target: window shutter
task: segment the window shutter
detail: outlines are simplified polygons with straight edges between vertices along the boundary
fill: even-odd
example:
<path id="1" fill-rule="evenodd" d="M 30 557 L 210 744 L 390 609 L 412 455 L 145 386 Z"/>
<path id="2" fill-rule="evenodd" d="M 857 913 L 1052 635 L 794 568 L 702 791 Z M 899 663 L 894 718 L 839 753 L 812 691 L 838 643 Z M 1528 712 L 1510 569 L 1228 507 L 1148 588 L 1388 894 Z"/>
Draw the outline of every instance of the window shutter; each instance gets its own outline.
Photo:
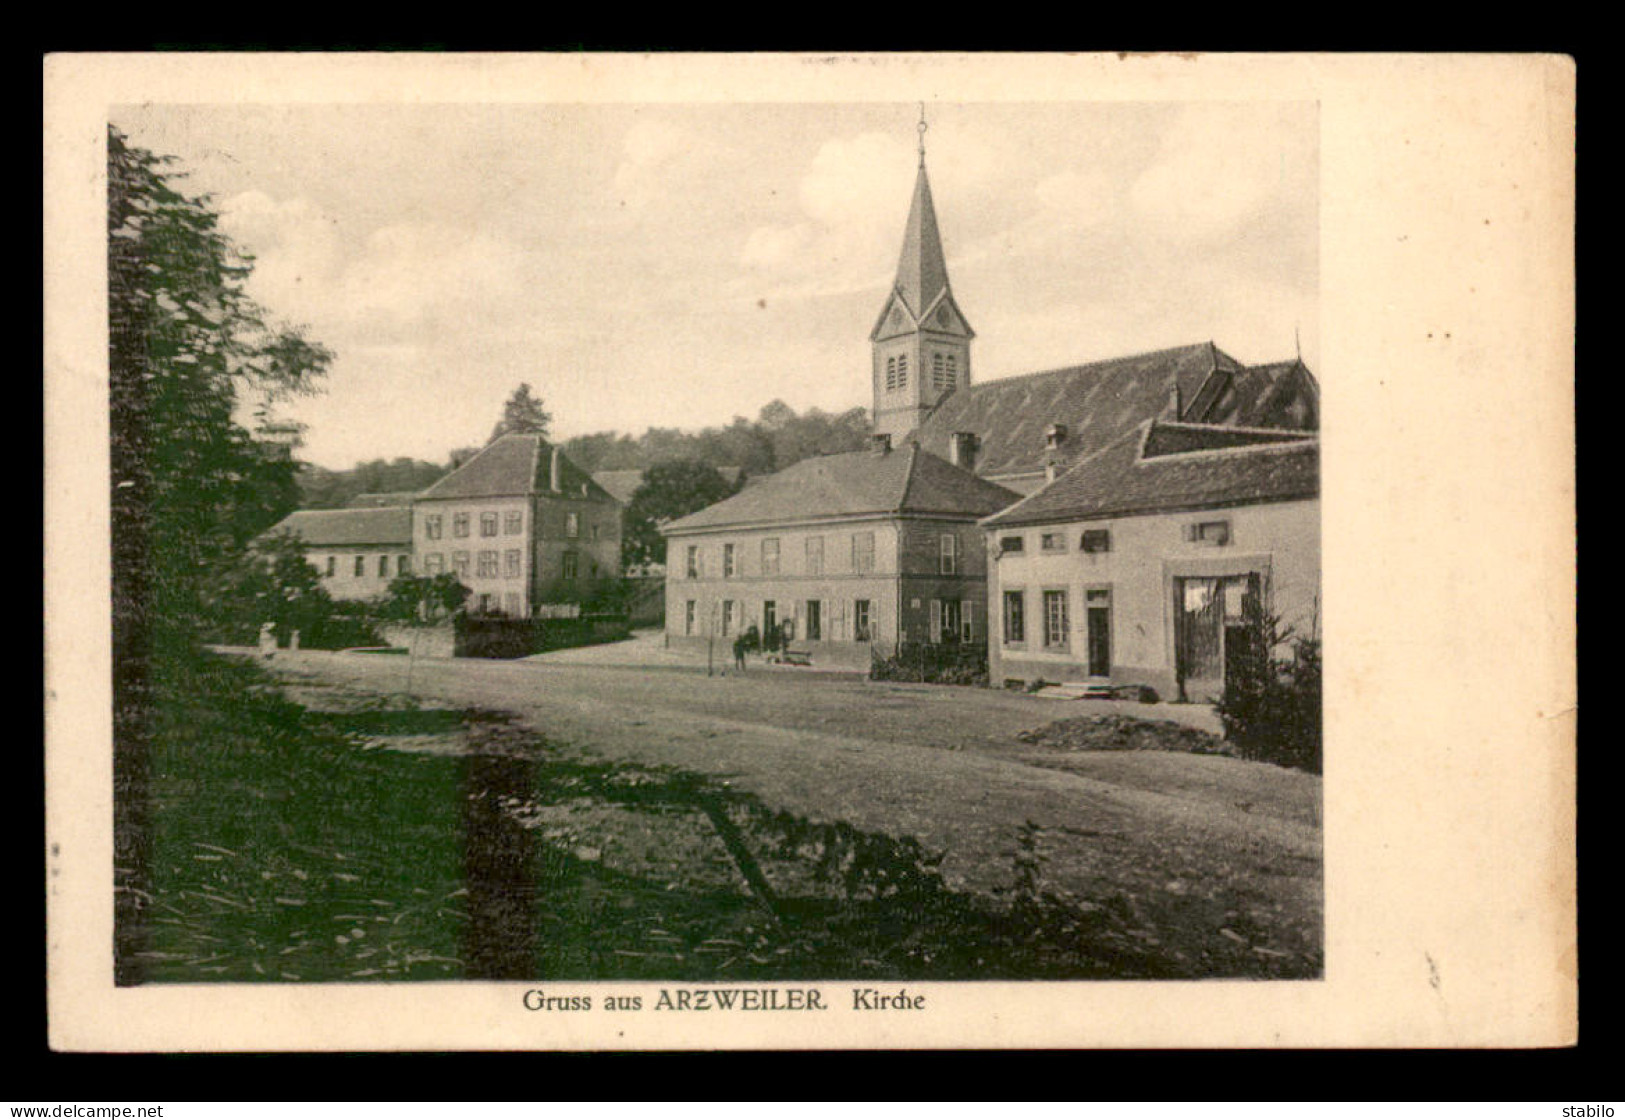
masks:
<path id="1" fill-rule="evenodd" d="M 942 601 L 934 598 L 930 603 L 930 607 L 928 641 L 935 642 L 939 640 L 942 626 Z"/>

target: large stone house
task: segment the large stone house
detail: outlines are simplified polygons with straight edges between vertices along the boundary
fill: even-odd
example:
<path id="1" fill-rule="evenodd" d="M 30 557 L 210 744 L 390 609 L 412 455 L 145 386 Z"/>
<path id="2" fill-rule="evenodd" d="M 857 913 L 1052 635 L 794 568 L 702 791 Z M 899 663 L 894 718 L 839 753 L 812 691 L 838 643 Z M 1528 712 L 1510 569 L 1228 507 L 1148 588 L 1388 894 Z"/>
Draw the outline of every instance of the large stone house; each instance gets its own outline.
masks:
<path id="1" fill-rule="evenodd" d="M 473 592 L 469 604 L 476 612 L 522 618 L 535 616 L 542 605 L 577 603 L 620 575 L 621 506 L 541 435 L 518 432 L 500 437 L 444 478 L 417 495 L 412 504 L 412 543 L 420 574 L 430 576 L 449 571 Z"/>
<path id="2" fill-rule="evenodd" d="M 414 494 L 360 496 L 357 509 L 297 511 L 268 532 L 292 532 L 303 538 L 307 560 L 321 573 L 323 586 L 337 599 L 369 599 L 384 595 L 392 578 L 411 573 L 428 576 L 451 572 L 472 592 L 467 606 L 478 613 L 525 619 L 586 600 L 620 575 L 621 505 L 539 434 L 521 433 L 502 436 L 425 491 Z"/>
<path id="3" fill-rule="evenodd" d="M 1318 384 L 1300 359 L 1248 367 L 1210 341 L 979 383 L 972 377 L 971 344 L 975 334 L 953 294 L 922 150 L 895 280 L 870 334 L 873 430 L 909 454 L 1003 489 L 1012 508 L 988 519 L 977 574 L 989 563 L 986 601 L 957 615 L 992 619 L 993 679 L 1144 683 L 1165 694 L 1211 695 L 1223 678 L 1225 630 L 1249 592 L 1303 626 L 1318 605 Z M 683 639 L 705 624 L 705 594 L 683 595 L 680 587 L 708 588 L 712 576 L 686 577 L 670 553 L 668 635 Z M 750 526 L 752 540 L 780 540 L 800 524 L 796 487 L 805 484 L 792 467 L 773 513 L 764 510 Z M 708 510 L 676 523 L 681 534 L 700 528 Z M 940 638 L 944 629 L 928 624 L 914 632 Z M 674 534 L 670 546 L 703 546 Z"/>
<path id="4" fill-rule="evenodd" d="M 1320 551 L 1317 438 L 1305 433 L 1152 420 L 1139 425 L 1038 492 L 987 520 L 992 622 L 989 675 L 994 682 L 1036 681 L 1149 686 L 1166 699 L 1211 700 L 1221 691 L 1237 643 L 1248 640 L 1246 605 L 1251 598 L 1304 637 L 1318 633 Z"/>
<path id="5" fill-rule="evenodd" d="M 901 641 L 986 640 L 986 556 L 977 519 L 1009 505 L 1017 496 L 912 445 L 894 449 L 883 435 L 872 450 L 805 459 L 721 502 L 664 526 L 667 543 L 666 632 L 671 645 L 698 647 L 744 633 L 754 625 L 761 635 L 776 631 L 817 663 L 868 667 L 873 649 L 889 656 Z"/>

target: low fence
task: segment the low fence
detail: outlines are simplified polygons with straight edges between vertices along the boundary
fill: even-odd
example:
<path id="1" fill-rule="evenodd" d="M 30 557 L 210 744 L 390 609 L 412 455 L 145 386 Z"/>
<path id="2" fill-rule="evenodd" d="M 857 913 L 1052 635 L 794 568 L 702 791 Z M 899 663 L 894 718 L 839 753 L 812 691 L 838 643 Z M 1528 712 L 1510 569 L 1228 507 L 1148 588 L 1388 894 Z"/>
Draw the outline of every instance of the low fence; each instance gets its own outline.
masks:
<path id="1" fill-rule="evenodd" d="M 523 619 L 458 617 L 455 627 L 454 657 L 503 659 L 523 657 L 552 650 L 600 644 L 630 637 L 629 616 L 622 614 L 583 615 L 574 618 L 553 618 Z"/>
<path id="2" fill-rule="evenodd" d="M 984 643 L 928 643 L 906 642 L 899 644 L 893 656 L 885 657 L 876 651 L 871 666 L 870 679 L 984 686 L 988 683 L 988 646 Z"/>

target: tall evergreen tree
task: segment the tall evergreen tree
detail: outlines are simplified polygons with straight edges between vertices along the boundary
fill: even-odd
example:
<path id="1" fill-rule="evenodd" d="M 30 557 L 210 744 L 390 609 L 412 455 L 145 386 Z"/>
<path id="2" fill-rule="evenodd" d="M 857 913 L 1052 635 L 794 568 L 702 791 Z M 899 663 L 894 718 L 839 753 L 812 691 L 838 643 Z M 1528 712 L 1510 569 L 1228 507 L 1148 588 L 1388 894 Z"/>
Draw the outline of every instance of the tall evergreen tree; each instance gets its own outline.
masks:
<path id="1" fill-rule="evenodd" d="M 504 406 L 502 418 L 492 432 L 488 444 L 507 434 L 520 433 L 538 433 L 544 437 L 548 435 L 552 418 L 545 408 L 542 400 L 534 396 L 529 383 L 522 383 L 510 396 Z"/>

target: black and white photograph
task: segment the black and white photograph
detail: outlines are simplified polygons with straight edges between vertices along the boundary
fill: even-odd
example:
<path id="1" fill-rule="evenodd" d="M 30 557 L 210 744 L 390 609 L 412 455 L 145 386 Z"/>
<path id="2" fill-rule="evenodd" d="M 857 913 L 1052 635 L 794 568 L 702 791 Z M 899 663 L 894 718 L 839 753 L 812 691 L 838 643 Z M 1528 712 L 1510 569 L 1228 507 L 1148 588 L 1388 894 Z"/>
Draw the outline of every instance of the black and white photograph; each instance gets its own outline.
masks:
<path id="1" fill-rule="evenodd" d="M 509 58 L 501 96 L 438 97 L 388 85 L 371 96 L 110 96 L 99 139 L 104 388 L 96 424 L 105 584 L 107 812 L 99 974 L 122 1000 L 386 997 L 406 1017 L 417 993 L 490 992 L 531 1046 L 569 1048 L 688 1012 L 763 1012 L 807 1032 L 836 1017 L 946 1044 L 979 981 L 1016 1000 L 1213 991 L 1243 1007 L 1325 990 L 1339 966 L 1327 925 L 1340 891 L 1327 837 L 1329 803 L 1371 794 L 1359 739 L 1334 735 L 1322 680 L 1374 662 L 1359 621 L 1390 557 L 1333 545 L 1371 506 L 1322 504 L 1322 428 L 1348 452 L 1373 422 L 1364 394 L 1403 372 L 1326 355 L 1324 101 L 1305 85 L 1273 96 L 1081 82 L 1075 96 L 1003 96 L 932 73 L 810 97 L 807 85 L 682 96 L 631 81 L 616 96 L 560 96 L 561 59 L 539 59 L 533 97 Z M 1366 565 L 1357 584 L 1322 579 L 1325 554 Z M 1426 950 L 1411 982 L 1440 990 L 1440 959 Z M 1417 438 L 1412 415 L 1390 414 L 1379 439 Z M 691 81 L 728 60 L 666 59 Z"/>

